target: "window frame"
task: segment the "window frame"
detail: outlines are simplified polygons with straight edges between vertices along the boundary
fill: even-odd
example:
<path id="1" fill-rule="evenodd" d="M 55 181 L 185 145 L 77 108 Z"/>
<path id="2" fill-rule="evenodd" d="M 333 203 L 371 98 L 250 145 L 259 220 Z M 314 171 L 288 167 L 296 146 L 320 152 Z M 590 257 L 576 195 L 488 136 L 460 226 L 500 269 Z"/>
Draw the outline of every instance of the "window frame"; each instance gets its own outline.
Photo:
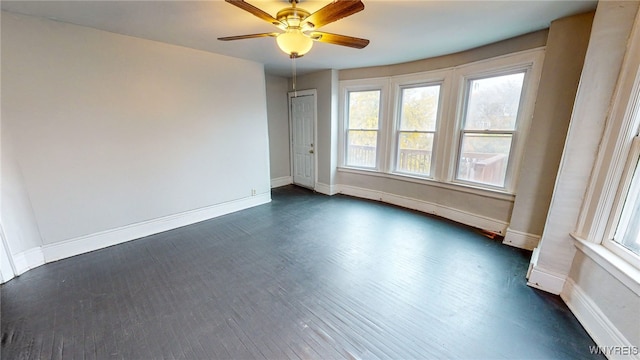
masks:
<path id="1" fill-rule="evenodd" d="M 439 145 L 441 142 L 438 138 L 443 129 L 442 123 L 447 113 L 447 100 L 450 96 L 449 91 L 452 71 L 449 69 L 442 71 L 433 71 L 394 77 L 391 80 L 393 92 L 393 103 L 390 107 L 393 111 L 393 115 L 392 126 L 389 132 L 391 135 L 392 141 L 388 172 L 395 175 L 423 179 L 439 179 L 437 175 L 440 167 L 438 163 L 439 156 L 441 151 Z M 402 103 L 402 95 L 404 89 L 437 85 L 441 88 L 439 90 L 438 107 L 436 117 L 436 125 L 434 131 L 425 131 L 425 133 L 433 133 L 434 137 L 432 147 L 430 173 L 426 175 L 415 173 L 405 172 L 398 170 L 399 146 L 400 133 L 405 131 L 400 130 L 401 125 Z"/>
<path id="2" fill-rule="evenodd" d="M 636 176 L 635 181 L 640 182 L 640 135 L 636 135 L 632 141 L 630 150 L 624 166 L 624 171 L 621 178 L 619 187 L 615 197 L 614 204 L 607 228 L 606 235 L 601 243 L 605 248 L 632 265 L 640 269 L 640 255 L 634 253 L 615 240 L 617 234 L 620 228 L 627 225 L 625 219 L 622 218 L 624 213 L 626 197 Z"/>
<path id="3" fill-rule="evenodd" d="M 534 50 L 506 56 L 464 66 L 456 71 L 458 100 L 457 104 L 454 134 L 455 150 L 450 157 L 450 164 L 449 180 L 454 183 L 499 191 L 513 194 L 516 188 L 518 172 L 524 151 L 524 147 L 533 114 L 544 55 L 544 51 L 538 51 Z M 523 83 L 515 126 L 513 130 L 500 130 L 492 131 L 464 130 L 471 83 L 472 81 L 524 72 Z M 511 144 L 509 154 L 507 158 L 507 167 L 503 186 L 499 186 L 471 181 L 458 178 L 458 173 L 464 133 L 502 133 L 511 135 Z"/>
<path id="4" fill-rule="evenodd" d="M 340 90 L 340 124 L 339 143 L 341 144 L 339 153 L 340 159 L 339 165 L 347 168 L 365 171 L 380 171 L 382 168 L 384 154 L 386 150 L 385 118 L 385 114 L 388 100 L 388 82 L 383 79 L 368 79 L 365 81 L 357 81 L 341 83 Z M 376 159 L 374 167 L 370 167 L 351 165 L 347 164 L 348 152 L 348 138 L 349 126 L 349 95 L 353 92 L 364 92 L 366 91 L 380 91 L 380 101 L 379 106 L 376 151 Z"/>

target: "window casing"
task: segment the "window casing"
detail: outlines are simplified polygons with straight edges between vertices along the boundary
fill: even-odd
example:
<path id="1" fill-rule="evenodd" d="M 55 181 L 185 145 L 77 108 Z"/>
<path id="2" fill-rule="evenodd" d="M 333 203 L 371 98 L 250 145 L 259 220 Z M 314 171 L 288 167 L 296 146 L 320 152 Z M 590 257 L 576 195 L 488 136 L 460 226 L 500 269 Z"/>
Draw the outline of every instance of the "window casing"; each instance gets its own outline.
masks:
<path id="1" fill-rule="evenodd" d="M 470 78 L 466 80 L 463 117 L 459 138 L 460 144 L 457 157 L 456 180 L 504 189 L 512 146 L 516 134 L 522 91 L 527 70 L 521 70 L 514 73 L 501 74 L 480 78 Z"/>
<path id="2" fill-rule="evenodd" d="M 438 120 L 440 112 L 441 84 L 424 84 L 407 86 L 399 88 L 398 110 L 395 141 L 395 173 L 427 177 L 431 177 L 432 160 Z"/>
<path id="3" fill-rule="evenodd" d="M 381 90 L 371 90 L 349 91 L 347 95 L 348 109 L 347 113 L 346 148 L 346 165 L 356 167 L 369 168 L 373 169 L 377 167 L 377 154 L 380 120 Z"/>
<path id="4" fill-rule="evenodd" d="M 340 161 L 341 166 L 366 171 L 381 171 L 382 163 L 386 149 L 386 134 L 384 130 L 387 125 L 385 114 L 388 100 L 388 83 L 379 79 L 369 79 L 350 86 L 341 86 L 340 91 L 340 118 L 342 131 L 338 137 L 341 144 Z"/>
<path id="5" fill-rule="evenodd" d="M 615 227 L 613 231 L 613 235 L 603 241 L 603 245 L 618 256 L 640 268 L 640 138 L 637 134 L 633 141 L 621 183 L 618 196 L 618 210 L 613 212 L 619 214 L 616 218 Z"/>

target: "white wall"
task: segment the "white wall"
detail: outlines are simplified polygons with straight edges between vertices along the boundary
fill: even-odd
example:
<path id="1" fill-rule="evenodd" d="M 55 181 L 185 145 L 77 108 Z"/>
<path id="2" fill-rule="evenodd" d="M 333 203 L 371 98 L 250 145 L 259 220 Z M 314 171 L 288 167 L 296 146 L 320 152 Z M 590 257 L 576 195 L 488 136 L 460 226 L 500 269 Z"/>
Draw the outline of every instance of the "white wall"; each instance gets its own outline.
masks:
<path id="1" fill-rule="evenodd" d="M 284 77 L 277 76 L 265 74 L 266 82 L 266 90 L 268 121 L 270 159 L 271 181 L 271 186 L 275 187 L 292 183 L 290 160 L 290 145 L 289 116 L 287 103 L 288 79 Z"/>
<path id="2" fill-rule="evenodd" d="M 22 174 L 22 185 L 28 194 L 45 249 L 70 241 L 81 241 L 90 248 L 91 242 L 110 237 L 105 244 L 180 225 L 270 200 L 269 151 L 264 70 L 262 64 L 53 21 L 2 12 L 2 125 L 14 147 L 15 160 Z M 17 242 L 16 247 L 30 247 L 14 237 L 10 242 Z M 15 210 L 2 207 L 3 214 Z"/>

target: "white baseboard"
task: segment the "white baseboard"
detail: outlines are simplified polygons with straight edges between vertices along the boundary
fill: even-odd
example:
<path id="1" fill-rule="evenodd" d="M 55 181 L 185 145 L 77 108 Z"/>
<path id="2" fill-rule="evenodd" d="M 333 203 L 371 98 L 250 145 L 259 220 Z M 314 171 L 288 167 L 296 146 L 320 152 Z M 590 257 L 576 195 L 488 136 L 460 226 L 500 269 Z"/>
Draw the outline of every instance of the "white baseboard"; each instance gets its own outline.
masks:
<path id="1" fill-rule="evenodd" d="M 562 292 L 566 279 L 566 275 L 559 274 L 545 269 L 541 268 L 534 264 L 533 268 L 531 270 L 527 285 L 553 294 L 558 295 Z"/>
<path id="2" fill-rule="evenodd" d="M 528 250 L 532 250 L 537 247 L 541 237 L 542 236 L 523 232 L 507 228 L 505 237 L 502 244 L 508 245 L 519 248 Z"/>
<path id="3" fill-rule="evenodd" d="M 317 182 L 315 185 L 315 189 L 314 190 L 319 193 L 331 196 L 337 194 L 338 192 L 335 186 L 329 185 L 322 183 Z"/>
<path id="4" fill-rule="evenodd" d="M 384 192 L 362 188 L 346 185 L 337 185 L 336 190 L 343 194 L 367 199 L 380 201 L 391 204 L 439 216 L 445 218 L 467 225 L 499 234 L 504 234 L 508 225 L 506 222 L 486 217 L 437 204 L 418 199 L 410 198 Z"/>
<path id="5" fill-rule="evenodd" d="M 45 263 L 45 258 L 41 247 L 36 247 L 17 254 L 13 255 L 13 260 L 17 271 L 16 276 L 22 274 L 27 271 L 42 265 Z"/>
<path id="6" fill-rule="evenodd" d="M 293 177 L 291 176 L 284 176 L 286 177 L 282 177 L 271 179 L 271 188 L 275 188 L 288 185 L 293 183 Z"/>
<path id="7" fill-rule="evenodd" d="M 638 354 L 638 345 L 633 345 L 615 326 L 601 310 L 593 300 L 570 278 L 567 278 L 564 288 L 560 295 L 564 301 L 598 346 L 605 351 L 604 354 L 610 359 L 633 359 L 640 360 L 640 354 Z"/>
<path id="8" fill-rule="evenodd" d="M 46 262 L 50 262 L 100 249 L 132 240 L 203 221 L 220 216 L 270 202 L 271 197 L 269 192 L 261 194 L 186 212 L 126 226 L 51 244 L 44 245 L 42 249 Z"/>

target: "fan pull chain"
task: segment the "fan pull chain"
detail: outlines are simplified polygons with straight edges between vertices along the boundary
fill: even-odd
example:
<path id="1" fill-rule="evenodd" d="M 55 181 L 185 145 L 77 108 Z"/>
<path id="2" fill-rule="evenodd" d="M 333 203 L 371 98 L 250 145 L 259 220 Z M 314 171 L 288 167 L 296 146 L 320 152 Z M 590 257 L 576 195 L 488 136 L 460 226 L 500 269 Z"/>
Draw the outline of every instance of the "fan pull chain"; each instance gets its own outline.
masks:
<path id="1" fill-rule="evenodd" d="M 292 57 L 292 84 L 294 95 L 294 97 L 297 97 L 296 82 L 296 57 Z"/>

